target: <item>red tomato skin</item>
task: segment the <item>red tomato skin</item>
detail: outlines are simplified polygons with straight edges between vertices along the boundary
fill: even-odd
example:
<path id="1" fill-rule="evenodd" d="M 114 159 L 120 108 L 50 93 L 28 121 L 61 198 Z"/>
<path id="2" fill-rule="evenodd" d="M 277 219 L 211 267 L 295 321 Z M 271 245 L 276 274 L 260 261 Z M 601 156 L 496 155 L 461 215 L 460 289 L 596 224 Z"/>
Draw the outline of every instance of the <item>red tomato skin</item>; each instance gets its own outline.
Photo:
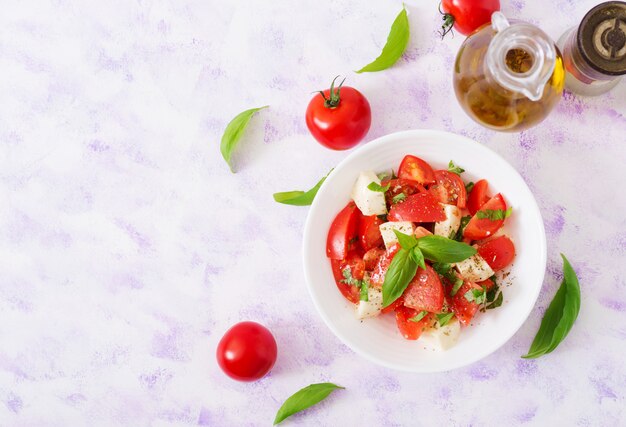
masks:
<path id="1" fill-rule="evenodd" d="M 216 354 L 218 364 L 225 374 L 238 381 L 254 381 L 263 377 L 271 370 L 275 363 L 277 355 L 277 344 L 271 332 L 265 327 L 255 322 L 245 321 L 236 324 L 229 329 L 218 343 Z"/>
<path id="2" fill-rule="evenodd" d="M 364 251 L 368 251 L 373 248 L 380 246 L 384 243 L 379 227 L 384 221 L 380 219 L 377 215 L 367 216 L 360 215 L 358 228 L 359 240 Z"/>
<path id="3" fill-rule="evenodd" d="M 511 239 L 506 236 L 502 235 L 479 245 L 477 249 L 478 253 L 489 265 L 494 271 L 498 271 L 508 266 L 512 262 L 515 257 L 515 247 Z"/>
<path id="4" fill-rule="evenodd" d="M 329 108 L 324 105 L 325 101 L 321 94 L 316 94 L 311 100 L 307 108 L 305 117 L 307 126 L 314 138 L 325 147 L 335 150 L 346 150 L 352 148 L 362 140 L 370 129 L 371 121 L 371 111 L 370 104 L 362 93 L 352 87 L 342 86 L 340 92 L 340 102 L 335 108 Z M 324 93 L 327 99 L 330 95 L 330 90 L 325 90 Z"/>
<path id="5" fill-rule="evenodd" d="M 454 296 L 449 296 L 448 300 L 451 310 L 463 325 L 468 326 L 479 308 L 479 305 L 473 302 L 468 301 L 465 297 L 465 295 L 470 289 L 480 287 L 469 281 L 464 281 L 463 285 L 462 285 Z"/>
<path id="6" fill-rule="evenodd" d="M 356 252 L 351 252 L 345 260 L 339 260 L 331 259 L 331 266 L 336 285 L 340 292 L 347 300 L 355 304 L 358 304 L 360 299 L 360 289 L 356 286 L 341 282 L 344 280 L 343 271 L 345 268 L 349 267 L 353 278 L 357 280 L 362 280 L 364 276 L 365 266 L 363 261 Z"/>
<path id="7" fill-rule="evenodd" d="M 398 177 L 402 179 L 407 179 L 416 181 L 420 184 L 426 185 L 435 183 L 435 175 L 431 166 L 423 160 L 415 156 L 410 155 L 406 155 L 401 162 L 398 173 Z"/>
<path id="8" fill-rule="evenodd" d="M 381 309 L 381 314 L 386 314 L 390 312 L 395 311 L 398 307 L 403 306 L 404 302 L 404 300 L 402 296 L 401 296 L 388 306 Z"/>
<path id="9" fill-rule="evenodd" d="M 444 289 L 438 275 L 430 266 L 426 265 L 426 269 L 419 268 L 414 279 L 409 284 L 403 295 L 404 299 L 404 306 L 412 308 L 419 312 L 425 310 L 434 313 L 438 313 L 442 311 L 444 300 Z"/>
<path id="10" fill-rule="evenodd" d="M 393 221 L 429 222 L 444 221 L 446 217 L 439 203 L 432 194 L 425 192 L 407 197 L 403 202 L 397 203 L 392 206 L 388 214 L 388 220 Z"/>
<path id="11" fill-rule="evenodd" d="M 389 190 L 385 194 L 386 199 L 388 207 L 394 205 L 393 198 L 402 192 L 405 196 L 409 196 L 417 193 L 427 191 L 420 184 L 413 180 L 396 178 L 391 180 L 385 180 L 380 184 L 383 186 L 389 185 L 390 186 Z"/>
<path id="12" fill-rule="evenodd" d="M 474 186 L 470 192 L 467 202 L 467 207 L 471 215 L 475 215 L 478 210 L 491 198 L 488 194 L 488 181 L 483 179 L 476 182 Z"/>
<path id="13" fill-rule="evenodd" d="M 375 269 L 381 256 L 382 256 L 387 252 L 381 248 L 376 247 L 371 249 L 364 254 L 363 259 L 366 271 L 371 271 Z"/>
<path id="14" fill-rule="evenodd" d="M 442 203 L 455 205 L 461 208 L 465 208 L 467 196 L 465 186 L 462 180 L 457 174 L 444 170 L 437 170 L 435 173 L 436 183 L 429 188 L 429 191 Z"/>
<path id="15" fill-rule="evenodd" d="M 471 219 L 464 230 L 464 237 L 474 240 L 479 240 L 488 237 L 496 232 L 500 228 L 502 227 L 504 220 L 479 219 L 476 214 Z M 502 195 L 498 193 L 480 208 L 479 211 L 492 210 L 506 210 L 507 206 Z"/>
<path id="16" fill-rule="evenodd" d="M 500 4 L 499 0 L 442 0 L 442 7 L 443 11 L 450 14 L 454 17 L 454 28 L 462 34 L 467 35 L 471 33 L 485 24 L 491 22 L 491 16 L 493 12 L 500 10 Z"/>
<path id="17" fill-rule="evenodd" d="M 332 259 L 341 260 L 346 258 L 349 248 L 351 239 L 356 238 L 358 221 L 360 213 L 358 209 L 354 203 L 351 202 L 338 213 L 330 227 L 327 238 L 327 256 Z"/>
<path id="18" fill-rule="evenodd" d="M 374 287 L 379 289 L 382 288 L 387 270 L 393 258 L 400 248 L 399 244 L 394 244 L 379 258 L 378 263 L 374 269 L 370 276 L 370 284 Z"/>
<path id="19" fill-rule="evenodd" d="M 408 340 L 417 340 L 432 320 L 432 314 L 428 314 L 424 318 L 417 322 L 407 320 L 414 317 L 419 313 L 418 311 L 405 306 L 398 306 L 395 311 L 396 317 L 396 323 L 399 330 L 403 337 Z"/>

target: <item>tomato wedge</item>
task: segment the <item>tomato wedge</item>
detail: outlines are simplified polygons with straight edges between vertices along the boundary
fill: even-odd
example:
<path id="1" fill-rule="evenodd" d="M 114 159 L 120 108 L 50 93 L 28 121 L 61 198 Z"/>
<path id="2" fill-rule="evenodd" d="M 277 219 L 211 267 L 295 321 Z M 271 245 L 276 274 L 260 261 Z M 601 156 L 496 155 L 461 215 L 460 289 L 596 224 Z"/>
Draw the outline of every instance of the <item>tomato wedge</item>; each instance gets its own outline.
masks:
<path id="1" fill-rule="evenodd" d="M 364 254 L 363 259 L 365 266 L 365 271 L 371 271 L 375 269 L 378 264 L 380 257 L 384 255 L 386 251 L 381 248 L 376 247 L 371 249 Z"/>
<path id="2" fill-rule="evenodd" d="M 340 211 L 333 221 L 330 228 L 327 238 L 327 247 L 326 245 L 327 256 L 332 259 L 339 260 L 346 258 L 351 240 L 356 237 L 357 229 L 357 224 L 360 213 L 358 209 L 354 203 L 350 202 L 346 207 Z"/>
<path id="3" fill-rule="evenodd" d="M 404 293 L 404 305 L 419 311 L 425 310 L 430 312 L 437 313 L 442 310 L 444 299 L 444 290 L 438 275 L 430 266 L 426 265 L 426 269 L 418 268 L 416 275 L 409 285 Z"/>
<path id="4" fill-rule="evenodd" d="M 493 220 L 488 218 L 478 219 L 478 212 L 490 210 L 506 210 L 507 206 L 502 195 L 499 193 L 492 198 L 480 208 L 477 212 L 471 219 L 464 230 L 464 237 L 474 240 L 479 240 L 487 237 L 493 234 L 503 225 L 504 221 L 503 219 Z"/>
<path id="5" fill-rule="evenodd" d="M 426 192 L 412 195 L 408 197 L 402 202 L 394 204 L 391 208 L 388 214 L 388 220 L 393 221 L 431 222 L 442 221 L 446 219 L 446 215 L 443 211 L 441 206 L 432 194 Z"/>
<path id="6" fill-rule="evenodd" d="M 333 274 L 337 287 L 343 296 L 352 303 L 358 304 L 360 300 L 360 291 L 359 287 L 342 282 L 346 279 L 343 274 L 344 269 L 349 268 L 352 277 L 357 280 L 362 280 L 364 276 L 364 264 L 362 259 L 355 253 L 351 253 L 346 260 L 341 260 L 331 259 L 331 265 Z"/>
<path id="7" fill-rule="evenodd" d="M 370 276 L 370 285 L 378 289 L 382 288 L 387 270 L 393 258 L 400 248 L 399 244 L 394 244 L 380 257 L 376 266 Z"/>
<path id="8" fill-rule="evenodd" d="M 392 206 L 394 202 L 393 198 L 402 193 L 406 196 L 408 196 L 422 192 L 426 191 L 423 186 L 415 181 L 407 179 L 398 179 L 386 180 L 381 183 L 382 186 L 390 185 L 389 190 L 385 193 L 386 201 L 388 206 Z"/>
<path id="9" fill-rule="evenodd" d="M 503 269 L 511 263 L 515 257 L 515 247 L 511 239 L 506 236 L 502 235 L 479 245 L 477 249 L 478 253 L 489 265 L 494 271 L 497 271 Z"/>
<path id="10" fill-rule="evenodd" d="M 472 216 L 491 198 L 488 194 L 488 183 L 486 179 L 482 179 L 476 182 L 470 193 L 467 202 L 467 207 L 469 211 Z"/>
<path id="11" fill-rule="evenodd" d="M 364 251 L 368 251 L 383 244 L 383 239 L 379 227 L 379 226 L 385 222 L 375 215 L 367 216 L 360 215 L 358 229 L 359 240 Z"/>
<path id="12" fill-rule="evenodd" d="M 430 313 L 420 320 L 416 322 L 411 321 L 410 319 L 415 317 L 419 312 L 416 310 L 403 306 L 398 306 L 395 311 L 396 317 L 396 323 L 399 330 L 403 337 L 408 340 L 417 340 L 425 329 L 427 328 L 432 320 L 432 315 Z"/>
<path id="13" fill-rule="evenodd" d="M 421 184 L 431 184 L 435 183 L 435 175 L 431 166 L 423 160 L 415 156 L 410 155 L 406 155 L 401 162 L 398 173 L 398 177 L 404 179 L 408 179 L 416 181 Z"/>
<path id="14" fill-rule="evenodd" d="M 465 298 L 465 294 L 471 289 L 475 288 L 478 289 L 482 287 L 469 281 L 464 281 L 463 285 L 458 290 L 454 296 L 449 296 L 448 300 L 451 310 L 463 325 L 468 326 L 479 308 L 479 305 L 474 302 L 470 302 Z"/>
<path id="15" fill-rule="evenodd" d="M 402 296 L 401 296 L 388 306 L 381 309 L 381 313 L 384 314 L 394 311 L 398 308 L 398 307 L 403 306 L 404 300 Z"/>
<path id="16" fill-rule="evenodd" d="M 429 191 L 442 203 L 454 205 L 458 206 L 460 208 L 464 208 L 466 204 L 467 195 L 464 183 L 461 178 L 457 174 L 444 170 L 435 170 L 436 183 L 429 188 Z"/>

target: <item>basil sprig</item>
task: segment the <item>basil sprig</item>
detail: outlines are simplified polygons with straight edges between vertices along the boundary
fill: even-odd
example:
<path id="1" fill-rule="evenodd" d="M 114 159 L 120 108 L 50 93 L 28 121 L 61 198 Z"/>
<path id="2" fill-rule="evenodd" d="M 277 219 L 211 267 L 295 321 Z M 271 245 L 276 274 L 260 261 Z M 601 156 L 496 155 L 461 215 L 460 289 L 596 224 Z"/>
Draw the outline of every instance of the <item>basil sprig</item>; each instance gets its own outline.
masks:
<path id="1" fill-rule="evenodd" d="M 249 109 L 239 114 L 234 118 L 231 121 L 227 126 L 222 137 L 220 147 L 221 153 L 224 159 L 230 167 L 231 172 L 235 173 L 231 160 L 232 154 L 234 149 L 243 135 L 252 116 L 257 112 L 269 106 L 264 106 L 262 107 Z"/>
<path id="2" fill-rule="evenodd" d="M 576 321 L 580 308 L 581 301 L 579 281 L 571 265 L 564 255 L 560 254 L 563 260 L 563 280 L 555 296 L 546 311 L 543 318 L 538 332 L 534 339 L 528 352 L 523 358 L 537 358 L 553 351 L 566 337 Z"/>
<path id="3" fill-rule="evenodd" d="M 417 267 L 426 268 L 424 259 L 441 263 L 450 263 L 459 262 L 470 257 L 476 253 L 476 249 L 464 243 L 451 240 L 441 236 L 430 235 L 419 238 L 393 230 L 401 247 L 392 260 L 386 273 L 382 289 L 383 299 L 383 307 L 387 307 L 402 295 L 417 272 Z"/>
<path id="4" fill-rule="evenodd" d="M 494 221 L 499 220 L 503 220 L 507 218 L 511 215 L 512 211 L 511 206 L 507 210 L 497 209 L 494 210 L 490 209 L 479 210 L 476 214 L 478 219 L 488 219 Z"/>
<path id="5" fill-rule="evenodd" d="M 451 160 L 450 159 L 448 166 L 448 171 L 456 174 L 459 175 L 465 171 L 464 169 L 454 164 L 455 163 Z"/>
<path id="6" fill-rule="evenodd" d="M 337 389 L 343 389 L 345 388 L 331 383 L 318 383 L 316 384 L 312 384 L 298 391 L 287 399 L 279 409 L 277 413 L 273 424 L 276 425 L 280 423 L 290 416 L 296 413 L 315 405 L 328 397 L 331 393 Z"/>
<path id="7" fill-rule="evenodd" d="M 407 47 L 410 35 L 409 24 L 406 9 L 403 7 L 402 11 L 398 14 L 392 25 L 385 45 L 380 55 L 374 61 L 357 71 L 357 73 L 381 71 L 391 67 L 402 55 Z"/>
<path id="8" fill-rule="evenodd" d="M 315 186 L 306 192 L 298 190 L 292 191 L 274 193 L 273 196 L 274 200 L 279 203 L 297 206 L 306 206 L 311 205 L 319 189 L 327 177 L 328 174 L 318 181 Z"/>

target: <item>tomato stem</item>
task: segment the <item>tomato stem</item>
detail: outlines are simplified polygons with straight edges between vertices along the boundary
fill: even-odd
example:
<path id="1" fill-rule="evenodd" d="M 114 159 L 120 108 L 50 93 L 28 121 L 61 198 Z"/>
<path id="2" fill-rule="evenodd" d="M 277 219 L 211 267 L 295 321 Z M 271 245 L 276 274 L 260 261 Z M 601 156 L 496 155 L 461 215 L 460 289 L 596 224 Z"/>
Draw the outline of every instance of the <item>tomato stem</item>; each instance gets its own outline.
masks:
<path id="1" fill-rule="evenodd" d="M 443 24 L 441 28 L 440 34 L 442 39 L 450 32 L 454 37 L 453 27 L 455 20 L 453 15 L 449 13 L 444 13 L 441 8 L 441 4 L 440 2 L 438 7 L 439 11 L 442 16 Z"/>
<path id="2" fill-rule="evenodd" d="M 330 87 L 329 94 L 329 98 L 326 97 L 323 91 L 318 91 L 324 99 L 324 106 L 327 108 L 335 108 L 339 105 L 340 101 L 340 91 L 343 84 L 346 78 L 345 77 L 337 87 L 335 92 L 334 86 L 335 82 L 339 76 L 336 76 L 333 80 Z"/>

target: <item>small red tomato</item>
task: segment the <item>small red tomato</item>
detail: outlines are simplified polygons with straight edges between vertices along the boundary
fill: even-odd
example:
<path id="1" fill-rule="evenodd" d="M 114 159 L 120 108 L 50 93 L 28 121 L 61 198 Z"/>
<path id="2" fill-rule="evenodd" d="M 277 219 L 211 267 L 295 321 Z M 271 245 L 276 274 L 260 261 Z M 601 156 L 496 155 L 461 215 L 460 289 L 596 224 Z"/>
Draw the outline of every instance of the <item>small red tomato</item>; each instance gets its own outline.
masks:
<path id="1" fill-rule="evenodd" d="M 500 0 L 442 0 L 441 7 L 443 10 L 443 17 L 442 36 L 448 33 L 453 27 L 461 33 L 467 35 L 491 21 L 491 15 L 495 12 L 500 10 Z"/>
<path id="2" fill-rule="evenodd" d="M 225 374 L 238 381 L 253 381 L 264 377 L 274 365 L 277 355 L 277 344 L 271 332 L 265 327 L 255 322 L 245 321 L 236 324 L 227 331 L 219 342 L 216 353 L 218 364 Z"/>
<path id="3" fill-rule="evenodd" d="M 329 90 L 322 91 L 311 99 L 306 111 L 306 124 L 311 133 L 317 141 L 326 147 L 335 150 L 344 150 L 352 148 L 364 138 L 371 126 L 371 109 L 368 101 L 359 91 L 351 87 L 342 87 L 343 81 L 338 87 L 334 88 L 335 77 Z"/>

